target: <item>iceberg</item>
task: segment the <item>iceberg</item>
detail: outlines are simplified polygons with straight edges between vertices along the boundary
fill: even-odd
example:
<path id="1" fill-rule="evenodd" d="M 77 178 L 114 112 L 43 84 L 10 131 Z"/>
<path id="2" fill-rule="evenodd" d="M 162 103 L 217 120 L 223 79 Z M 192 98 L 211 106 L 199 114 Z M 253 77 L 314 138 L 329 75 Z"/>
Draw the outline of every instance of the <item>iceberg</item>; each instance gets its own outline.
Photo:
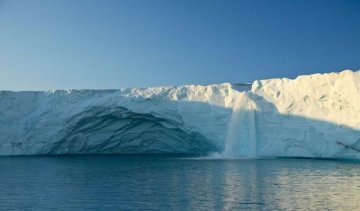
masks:
<path id="1" fill-rule="evenodd" d="M 234 84 L 228 83 L 209 85 L 189 85 L 169 87 L 139 88 L 111 90 L 62 90 L 40 91 L 0 91 L 0 155 L 43 155 L 121 153 L 132 154 L 145 153 L 197 155 L 225 158 L 297 157 L 326 158 L 360 158 L 360 71 L 345 70 L 339 73 L 317 74 L 300 76 L 295 79 L 279 79 L 259 80 L 249 84 Z"/>

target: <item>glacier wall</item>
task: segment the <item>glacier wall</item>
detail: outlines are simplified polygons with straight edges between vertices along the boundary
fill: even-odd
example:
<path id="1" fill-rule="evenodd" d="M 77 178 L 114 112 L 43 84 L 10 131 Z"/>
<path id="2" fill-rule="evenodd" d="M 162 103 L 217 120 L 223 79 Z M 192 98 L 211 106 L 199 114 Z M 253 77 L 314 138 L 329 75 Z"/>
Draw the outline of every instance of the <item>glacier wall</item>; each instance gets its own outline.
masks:
<path id="1" fill-rule="evenodd" d="M 347 70 L 340 73 L 321 74 L 317 74 L 305 76 L 300 76 L 294 80 L 284 79 L 263 80 L 254 82 L 251 93 L 256 99 L 258 121 L 263 124 L 257 128 L 259 150 L 259 154 L 265 156 L 290 156 L 313 157 L 340 158 L 359 158 L 360 148 L 360 72 L 354 72 Z"/>
<path id="2" fill-rule="evenodd" d="M 208 155 L 221 158 L 260 157 L 314 157 L 337 158 L 360 158 L 360 73 L 347 70 L 339 73 L 319 74 L 300 76 L 294 80 L 286 79 L 257 80 L 251 85 L 241 84 L 193 85 L 174 87 L 140 88 L 113 90 L 59 90 L 40 92 L 22 91 L 24 92 L 0 91 L 0 155 L 86 154 L 93 153 L 170 153 L 194 155 Z"/>

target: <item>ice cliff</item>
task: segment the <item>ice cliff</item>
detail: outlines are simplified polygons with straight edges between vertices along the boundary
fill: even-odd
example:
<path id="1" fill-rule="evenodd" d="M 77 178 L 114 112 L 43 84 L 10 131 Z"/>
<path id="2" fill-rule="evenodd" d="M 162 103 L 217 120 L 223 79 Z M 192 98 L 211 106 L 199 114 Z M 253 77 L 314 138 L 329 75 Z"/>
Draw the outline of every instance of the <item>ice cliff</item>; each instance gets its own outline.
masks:
<path id="1" fill-rule="evenodd" d="M 174 153 L 200 155 L 228 158 L 249 157 L 315 157 L 338 158 L 360 158 L 360 71 L 355 72 L 347 70 L 339 73 L 319 74 L 300 76 L 295 79 L 275 79 L 255 81 L 252 85 L 241 84 L 193 85 L 174 87 L 143 88 L 112 90 L 61 90 L 40 92 L 24 91 L 20 92 L 0 91 L 0 155 L 68 154 L 87 153 Z"/>

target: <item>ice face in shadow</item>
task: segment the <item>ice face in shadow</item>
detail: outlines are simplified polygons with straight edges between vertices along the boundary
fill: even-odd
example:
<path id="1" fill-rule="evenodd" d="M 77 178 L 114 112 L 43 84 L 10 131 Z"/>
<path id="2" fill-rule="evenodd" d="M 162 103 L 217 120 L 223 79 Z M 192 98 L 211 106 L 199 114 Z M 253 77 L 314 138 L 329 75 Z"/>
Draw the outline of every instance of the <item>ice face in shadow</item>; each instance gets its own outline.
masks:
<path id="1" fill-rule="evenodd" d="M 293 80 L 287 79 L 275 79 L 255 81 L 250 90 L 248 84 L 224 84 L 201 86 L 191 85 L 187 86 L 110 90 L 77 90 L 34 92 L 22 92 L 0 91 L 0 155 L 68 154 L 107 153 L 172 153 L 204 155 L 216 153 L 220 158 L 232 158 L 283 157 L 360 158 L 360 72 L 344 71 L 340 73 L 318 74 L 299 77 Z"/>
<path id="2" fill-rule="evenodd" d="M 132 112 L 122 107 L 108 108 L 96 107 L 80 113 L 75 116 L 67 123 L 65 135 L 60 140 L 45 147 L 38 152 L 40 154 L 63 154 L 86 153 L 168 153 L 191 154 L 199 155 L 208 153 L 208 152 L 217 150 L 216 146 L 199 133 L 194 132 L 183 126 L 178 122 L 158 117 L 154 114 L 144 114 Z"/>
<path id="3" fill-rule="evenodd" d="M 199 86 L 166 87 L 139 89 L 105 90 L 78 90 L 35 92 L 20 92 L 2 91 L 0 97 L 0 151 L 0 155 L 68 154 L 107 153 L 170 153 L 194 155 L 202 155 L 217 151 L 221 151 L 223 138 L 226 134 L 226 130 L 231 104 L 230 100 L 232 89 L 230 84 L 219 84 L 221 85 Z"/>

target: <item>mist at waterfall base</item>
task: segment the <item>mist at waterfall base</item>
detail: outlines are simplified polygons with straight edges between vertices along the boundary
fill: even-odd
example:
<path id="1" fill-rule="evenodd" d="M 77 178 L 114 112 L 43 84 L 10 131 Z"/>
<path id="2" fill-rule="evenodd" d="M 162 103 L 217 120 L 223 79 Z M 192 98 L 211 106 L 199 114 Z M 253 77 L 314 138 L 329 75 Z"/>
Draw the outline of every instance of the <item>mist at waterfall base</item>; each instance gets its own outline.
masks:
<path id="1" fill-rule="evenodd" d="M 259 159 L 219 160 L 184 159 L 162 155 L 157 156 L 103 155 L 90 155 L 86 156 L 0 157 L 0 210 L 7 210 L 122 210 L 268 210 L 355 210 L 360 207 L 360 161 L 351 160 L 284 159 L 264 160 Z"/>

